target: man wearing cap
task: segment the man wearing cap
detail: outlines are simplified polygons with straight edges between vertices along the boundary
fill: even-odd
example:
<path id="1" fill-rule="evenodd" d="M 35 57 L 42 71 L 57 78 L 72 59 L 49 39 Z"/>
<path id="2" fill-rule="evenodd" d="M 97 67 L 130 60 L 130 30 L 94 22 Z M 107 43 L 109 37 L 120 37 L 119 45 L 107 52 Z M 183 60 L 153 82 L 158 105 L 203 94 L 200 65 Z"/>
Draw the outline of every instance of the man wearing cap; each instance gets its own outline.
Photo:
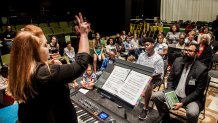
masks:
<path id="1" fill-rule="evenodd" d="M 155 52 L 154 47 L 155 46 L 154 43 L 155 42 L 153 38 L 147 37 L 145 38 L 143 38 L 143 43 L 145 48 L 145 52 L 144 52 L 140 54 L 138 59 L 136 63 L 148 67 L 154 68 L 153 76 L 154 74 L 157 78 L 157 75 L 159 75 L 159 81 L 156 77 L 155 80 L 153 77 L 153 81 L 149 82 L 146 89 L 145 90 L 144 103 L 145 103 L 142 111 L 139 116 L 139 119 L 143 120 L 147 118 L 147 115 L 149 111 L 148 108 L 149 100 L 150 100 L 153 88 L 160 83 L 163 78 L 164 74 L 164 63 L 162 58 L 159 54 Z"/>

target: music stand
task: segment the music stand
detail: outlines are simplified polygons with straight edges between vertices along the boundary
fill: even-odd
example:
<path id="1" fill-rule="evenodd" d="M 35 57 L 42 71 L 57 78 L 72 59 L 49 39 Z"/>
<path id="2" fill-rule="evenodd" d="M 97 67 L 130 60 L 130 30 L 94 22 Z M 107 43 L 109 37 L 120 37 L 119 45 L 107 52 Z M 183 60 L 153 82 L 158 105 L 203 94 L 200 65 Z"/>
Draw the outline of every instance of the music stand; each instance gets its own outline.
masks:
<path id="1" fill-rule="evenodd" d="M 97 81 L 95 85 L 95 88 L 96 86 L 98 92 L 103 96 L 111 100 L 119 105 L 121 105 L 125 108 L 129 110 L 132 110 L 134 107 L 134 105 L 132 105 L 127 102 L 123 100 L 119 97 L 115 95 L 114 95 L 102 88 L 106 81 L 108 79 L 114 68 L 114 66 L 113 65 L 109 65 L 103 72 Z M 143 74 L 150 76 L 152 76 L 154 69 L 155 68 L 152 68 L 148 67 L 133 63 L 125 61 L 118 59 L 117 59 L 114 64 L 116 66 L 117 66 L 130 69 Z"/>

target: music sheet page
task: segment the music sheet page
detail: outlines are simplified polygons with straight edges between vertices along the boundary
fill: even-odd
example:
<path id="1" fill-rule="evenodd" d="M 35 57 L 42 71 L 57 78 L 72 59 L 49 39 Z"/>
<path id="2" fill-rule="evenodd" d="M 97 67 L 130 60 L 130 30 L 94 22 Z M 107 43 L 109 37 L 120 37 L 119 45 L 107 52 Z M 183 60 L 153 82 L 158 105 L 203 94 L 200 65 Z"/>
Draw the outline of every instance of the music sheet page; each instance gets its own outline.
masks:
<path id="1" fill-rule="evenodd" d="M 113 94 L 117 94 L 120 87 L 123 86 L 124 82 L 130 71 L 130 69 L 123 68 L 118 66 L 115 66 L 112 72 L 109 77 L 105 83 L 102 88 L 107 91 Z"/>
<path id="2" fill-rule="evenodd" d="M 128 76 L 126 80 L 125 79 L 125 84 L 118 90 L 118 94 L 117 95 L 124 100 L 132 105 L 135 105 L 137 102 L 140 96 L 143 91 L 143 90 L 151 79 L 151 77 L 134 71 L 131 71 Z"/>

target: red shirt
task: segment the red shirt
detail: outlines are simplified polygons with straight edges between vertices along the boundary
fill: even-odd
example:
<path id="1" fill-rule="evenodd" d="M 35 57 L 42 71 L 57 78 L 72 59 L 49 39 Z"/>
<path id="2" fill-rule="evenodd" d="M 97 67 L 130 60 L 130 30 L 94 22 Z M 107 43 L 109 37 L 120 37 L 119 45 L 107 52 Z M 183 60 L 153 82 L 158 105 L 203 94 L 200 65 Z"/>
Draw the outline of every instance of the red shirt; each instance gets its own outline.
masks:
<path id="1" fill-rule="evenodd" d="M 198 55 L 198 57 L 201 55 L 205 47 L 205 45 L 201 45 L 199 48 L 199 51 L 197 55 Z"/>

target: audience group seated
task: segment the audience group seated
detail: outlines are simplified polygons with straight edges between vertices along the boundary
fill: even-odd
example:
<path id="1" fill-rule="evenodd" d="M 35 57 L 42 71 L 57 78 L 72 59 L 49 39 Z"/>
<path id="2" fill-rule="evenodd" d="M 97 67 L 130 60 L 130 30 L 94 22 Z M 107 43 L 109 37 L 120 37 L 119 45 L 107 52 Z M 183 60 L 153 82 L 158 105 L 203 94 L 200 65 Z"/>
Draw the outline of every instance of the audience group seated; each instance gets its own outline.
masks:
<path id="1" fill-rule="evenodd" d="M 186 33 L 179 32 L 180 28 L 178 24 L 172 24 L 170 27 L 170 31 L 166 35 L 160 31 L 155 40 L 155 51 L 163 58 L 166 68 L 168 65 L 168 48 L 173 47 L 183 49 L 187 45 L 193 42 L 200 45 L 200 49 L 198 55 L 199 59 L 209 67 L 211 67 L 210 62 L 212 58 L 212 49 L 211 45 L 215 43 L 215 39 L 212 32 L 210 31 L 208 26 L 203 26 L 201 30 L 197 31 L 196 27 L 191 28 L 187 27 Z M 121 58 L 127 60 L 128 56 L 133 55 L 137 61 L 139 54 L 145 51 L 144 49 L 142 41 L 146 34 L 143 34 L 142 37 L 138 37 L 138 34 L 133 34 L 129 31 L 127 35 L 124 29 L 121 33 L 117 33 L 115 37 L 108 37 L 110 36 L 101 37 L 99 32 L 95 33 L 93 41 L 93 64 L 92 62 L 94 74 L 99 70 L 104 59 L 109 57 L 109 52 L 112 51 L 115 53 L 115 58 Z M 76 54 L 76 50 L 72 42 L 70 43 L 66 43 L 66 48 L 61 48 L 58 41 L 58 37 L 52 36 L 49 44 L 48 45 L 50 55 L 50 59 L 57 58 L 61 57 L 61 55 L 67 56 L 70 63 L 72 63 Z M 7 30 L 4 32 L 4 36 L 3 45 L 9 49 L 16 34 L 11 28 L 11 26 L 7 26 Z M 60 50 L 64 49 L 62 54 L 60 54 Z"/>
<path id="2" fill-rule="evenodd" d="M 168 49 L 172 47 L 182 49 L 184 49 L 185 45 L 189 45 L 191 43 L 195 43 L 200 45 L 198 56 L 201 62 L 202 62 L 210 69 L 211 65 L 211 61 L 213 54 L 213 45 L 215 41 L 216 42 L 212 32 L 209 30 L 208 26 L 203 26 L 199 34 L 195 28 L 187 30 L 186 29 L 186 33 L 179 32 L 180 28 L 178 24 L 172 24 L 170 27 L 170 31 L 166 35 L 160 31 L 155 40 L 154 44 L 154 48 L 155 52 L 161 56 L 164 61 L 164 69 L 170 69 L 172 64 L 168 64 Z M 144 50 L 143 38 L 145 38 L 147 34 L 143 34 L 140 38 L 137 33 L 133 34 L 129 31 L 127 35 L 124 29 L 121 33 L 117 33 L 115 37 L 106 36 L 101 38 L 100 32 L 96 32 L 93 41 L 92 39 L 93 49 L 93 56 L 92 54 L 93 59 L 91 64 L 93 67 L 93 72 L 95 73 L 102 70 L 101 67 L 103 63 L 104 59 L 109 58 L 111 50 L 115 54 L 115 58 L 119 58 L 125 60 L 130 56 L 134 57 L 136 62 L 139 56 Z M 66 56 L 69 61 L 69 63 L 73 63 L 75 59 L 76 51 L 74 44 L 70 40 L 66 42 L 65 47 L 61 48 L 58 41 L 58 36 L 57 38 L 55 35 L 50 38 L 51 39 L 48 45 L 50 55 L 50 59 L 57 59 L 63 56 L 60 55 Z M 7 46 L 7 48 L 10 48 L 10 42 L 12 42 L 14 37 L 16 33 L 12 31 L 9 25 L 4 33 L 4 38 L 3 45 Z M 63 54 L 60 54 L 60 49 L 63 49 Z"/>

